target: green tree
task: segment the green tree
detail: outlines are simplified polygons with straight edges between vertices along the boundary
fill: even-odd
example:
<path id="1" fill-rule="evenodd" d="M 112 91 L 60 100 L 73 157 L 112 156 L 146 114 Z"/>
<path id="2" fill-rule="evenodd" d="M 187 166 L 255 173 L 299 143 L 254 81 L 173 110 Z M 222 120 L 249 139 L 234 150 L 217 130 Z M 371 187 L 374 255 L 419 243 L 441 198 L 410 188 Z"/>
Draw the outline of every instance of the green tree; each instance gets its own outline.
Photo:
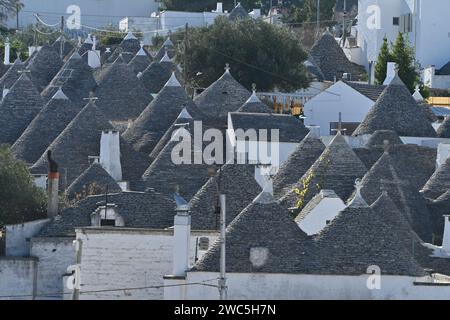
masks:
<path id="1" fill-rule="evenodd" d="M 291 6 L 289 11 L 284 17 L 284 21 L 291 23 L 296 23 L 313 22 L 317 21 L 317 0 L 304 0 L 301 4 L 293 5 Z M 322 21 L 321 25 L 329 26 L 334 24 L 330 20 L 332 19 L 333 15 L 334 8 L 336 4 L 336 0 L 320 0 L 320 20 Z"/>
<path id="2" fill-rule="evenodd" d="M 419 81 L 419 75 L 415 61 L 415 57 L 413 48 L 405 38 L 404 34 L 399 33 L 397 37 L 395 42 L 392 47 L 392 53 L 391 51 L 393 61 L 397 63 L 399 70 L 399 76 L 411 92 L 414 92 L 415 86 Z"/>
<path id="3" fill-rule="evenodd" d="M 4 21 L 6 19 L 10 16 L 17 13 L 17 11 L 21 9 L 23 6 L 22 2 L 19 0 L 0 0 L 0 21 Z"/>
<path id="4" fill-rule="evenodd" d="M 182 49 L 177 55 L 178 60 L 186 69 L 188 86 L 193 87 L 207 87 L 222 74 L 226 63 L 231 65 L 231 72 L 239 82 L 250 90 L 252 83 L 256 83 L 258 90 L 269 90 L 276 87 L 281 90 L 293 90 L 307 87 L 308 80 L 303 63 L 307 56 L 299 43 L 288 30 L 271 25 L 260 20 L 248 19 L 232 22 L 224 17 L 218 17 L 213 25 L 202 28 L 189 29 L 188 46 L 186 53 Z M 178 33 L 173 36 L 178 37 L 184 33 Z"/>
<path id="5" fill-rule="evenodd" d="M 0 228 L 6 224 L 12 224 L 24 222 L 46 217 L 46 197 L 45 193 L 34 185 L 32 177 L 26 165 L 22 162 L 15 159 L 8 146 L 0 145 Z"/>
<path id="6" fill-rule="evenodd" d="M 405 38 L 404 34 L 399 33 L 394 44 L 390 49 L 386 37 L 381 48 L 375 68 L 375 78 L 377 84 L 382 84 L 386 78 L 387 72 L 387 62 L 395 62 L 398 67 L 398 72 L 399 76 L 411 92 L 413 94 L 416 84 L 419 84 L 419 75 L 415 61 L 415 57 L 413 48 Z"/>
<path id="7" fill-rule="evenodd" d="M 375 67 L 375 80 L 376 84 L 381 85 L 382 85 L 386 78 L 387 74 L 387 63 L 393 61 L 392 58 L 387 38 L 385 37 L 383 40 L 383 44 L 380 50 L 377 61 Z"/>

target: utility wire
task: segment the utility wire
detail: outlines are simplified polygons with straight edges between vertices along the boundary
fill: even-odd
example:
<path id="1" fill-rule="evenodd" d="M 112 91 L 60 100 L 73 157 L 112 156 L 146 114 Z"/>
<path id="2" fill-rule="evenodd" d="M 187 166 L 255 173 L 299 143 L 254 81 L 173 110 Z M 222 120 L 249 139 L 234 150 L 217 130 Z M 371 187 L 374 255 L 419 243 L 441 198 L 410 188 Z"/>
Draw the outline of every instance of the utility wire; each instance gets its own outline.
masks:
<path id="1" fill-rule="evenodd" d="M 212 281 L 219 280 L 219 278 L 213 278 L 215 279 L 210 279 L 198 282 L 188 283 L 183 284 L 165 285 L 155 286 L 133 287 L 124 288 L 104 289 L 96 290 L 80 291 L 80 295 L 86 294 L 99 293 L 113 292 L 128 291 L 133 291 L 151 289 L 157 289 L 173 287 L 179 287 L 196 285 L 200 285 L 217 288 L 219 286 L 206 283 Z M 0 298 L 14 298 L 37 297 L 51 297 L 65 295 L 72 295 L 72 292 L 59 292 L 55 293 L 51 293 L 38 295 L 26 294 L 28 295 L 10 295 L 0 296 Z"/>

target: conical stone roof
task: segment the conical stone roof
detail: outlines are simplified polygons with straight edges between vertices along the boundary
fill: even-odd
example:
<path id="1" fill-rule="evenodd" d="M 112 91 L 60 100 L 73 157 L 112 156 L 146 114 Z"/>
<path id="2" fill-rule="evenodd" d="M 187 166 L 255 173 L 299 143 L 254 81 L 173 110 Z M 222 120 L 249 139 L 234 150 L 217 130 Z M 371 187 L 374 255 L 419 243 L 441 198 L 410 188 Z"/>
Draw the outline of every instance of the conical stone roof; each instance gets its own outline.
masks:
<path id="1" fill-rule="evenodd" d="M 152 163 L 156 158 L 162 150 L 171 139 L 174 132 L 180 128 L 180 125 L 184 125 L 188 123 L 189 125 L 193 125 L 194 118 L 191 115 L 186 108 L 184 108 L 173 123 L 158 142 L 150 154 L 150 163 Z"/>
<path id="2" fill-rule="evenodd" d="M 143 48 L 142 47 L 139 51 L 132 59 L 129 63 L 129 65 L 135 73 L 136 75 L 145 70 L 152 62 L 152 60 Z"/>
<path id="3" fill-rule="evenodd" d="M 236 21 L 240 19 L 244 19 L 249 17 L 249 16 L 245 8 L 239 3 L 238 3 L 229 14 L 228 18 L 233 21 Z"/>
<path id="4" fill-rule="evenodd" d="M 83 106 L 85 103 L 85 98 L 89 97 L 90 92 L 94 90 L 97 84 L 93 76 L 92 70 L 86 62 L 81 57 L 76 51 L 69 59 L 47 87 L 41 94 L 43 98 L 47 100 L 54 96 L 60 86 L 61 87 L 70 100 L 76 104 Z"/>
<path id="5" fill-rule="evenodd" d="M 292 186 L 299 181 L 325 150 L 325 146 L 321 141 L 319 136 L 314 134 L 314 132 L 310 132 L 300 143 L 293 153 L 289 157 L 286 161 L 280 168 L 273 180 L 274 196 L 277 198 L 281 197 L 294 188 Z"/>
<path id="6" fill-rule="evenodd" d="M 63 63 L 57 51 L 48 45 L 44 45 L 36 54 L 32 56 L 27 66 L 27 70 L 30 70 L 31 74 L 31 78 L 40 92 L 44 90 L 61 68 Z"/>
<path id="7" fill-rule="evenodd" d="M 386 141 L 389 145 L 402 145 L 403 143 L 398 135 L 395 131 L 389 130 L 378 130 L 373 133 L 366 144 L 366 147 L 370 148 L 377 147 L 384 147 Z"/>
<path id="8" fill-rule="evenodd" d="M 58 136 L 81 110 L 81 107 L 72 103 L 64 93 L 60 89 L 54 96 L 43 108 L 13 145 L 12 150 L 16 157 L 30 164 L 34 164 L 44 152 L 47 148 Z"/>
<path id="9" fill-rule="evenodd" d="M 314 196 L 322 190 L 332 190 L 342 199 L 347 199 L 352 193 L 355 180 L 362 177 L 366 174 L 367 170 L 365 166 L 347 143 L 344 137 L 339 132 L 330 144 L 310 168 L 285 196 L 281 198 L 281 202 L 286 208 L 297 207 L 300 209 L 306 205 Z M 301 195 L 293 190 L 297 188 Z"/>
<path id="10" fill-rule="evenodd" d="M 434 173 L 424 186 L 421 191 L 424 196 L 428 198 L 435 199 L 439 197 L 450 189 L 450 157 L 439 167 L 438 167 Z"/>
<path id="11" fill-rule="evenodd" d="M 129 143 L 133 145 L 136 150 L 149 155 L 153 149 L 178 116 L 183 109 L 187 107 L 187 111 L 191 110 L 196 107 L 193 102 L 176 78 L 174 72 L 172 76 L 154 100 L 149 104 L 123 136 Z"/>
<path id="12" fill-rule="evenodd" d="M 99 109 L 107 116 L 108 120 L 121 121 L 127 121 L 130 119 L 136 119 L 152 99 L 148 92 L 127 64 L 126 64 L 120 56 L 110 67 L 106 69 L 102 76 L 95 93 L 98 99 L 97 104 Z"/>
<path id="13" fill-rule="evenodd" d="M 450 138 L 450 116 L 447 116 L 439 127 L 437 131 L 437 136 L 440 138 Z"/>
<path id="14" fill-rule="evenodd" d="M 369 111 L 366 117 L 353 134 L 358 135 L 371 134 L 378 130 L 391 130 L 397 132 L 398 136 L 421 137 L 436 137 L 436 132 L 429 121 L 412 96 L 407 88 L 397 74 L 392 81 L 385 89 L 373 107 Z"/>
<path id="15" fill-rule="evenodd" d="M 1 77 L 0 82 L 0 88 L 3 89 L 10 89 L 20 76 L 22 71 L 25 69 L 25 63 L 20 60 L 21 59 L 16 59 L 14 63 L 10 67 L 6 73 Z"/>
<path id="16" fill-rule="evenodd" d="M 171 60 L 176 54 L 176 50 L 173 43 L 170 38 L 167 38 L 161 47 L 158 51 L 154 58 L 154 60 L 159 61 L 163 58 L 166 53 Z"/>
<path id="17" fill-rule="evenodd" d="M 26 73 L 22 74 L 18 80 L 14 84 L 7 95 L 3 99 L 0 104 L 0 144 L 4 143 L 12 145 L 21 135 L 33 119 L 43 108 L 43 101 L 37 89 Z"/>
<path id="18" fill-rule="evenodd" d="M 89 167 L 89 156 L 99 156 L 101 134 L 103 130 L 112 130 L 112 127 L 98 107 L 90 101 L 51 144 L 47 149 L 52 151 L 53 156 L 58 162 L 61 175 L 66 179 L 68 186 L 81 174 Z M 32 166 L 32 172 L 39 173 L 47 173 L 47 163 L 46 152 L 44 152 L 37 162 Z"/>
<path id="19" fill-rule="evenodd" d="M 226 125 L 228 113 L 237 111 L 248 100 L 251 95 L 252 94 L 233 78 L 228 68 L 227 69 L 224 74 L 204 91 L 194 99 L 194 101 L 202 113 L 208 118 L 217 120 L 217 121 Z"/>
<path id="20" fill-rule="evenodd" d="M 217 230 L 219 225 L 219 218 L 217 210 L 219 195 L 219 187 L 222 194 L 226 195 L 227 208 L 226 221 L 227 225 L 233 221 L 235 217 L 255 199 L 262 191 L 254 176 L 254 166 L 230 163 L 223 165 L 217 175 L 210 178 L 191 200 L 189 204 L 192 221 L 192 229 L 197 230 Z"/>
<path id="21" fill-rule="evenodd" d="M 152 94 L 157 94 L 164 86 L 171 77 L 173 72 L 175 68 L 174 64 L 171 61 L 163 62 L 154 61 L 138 76 L 144 85 L 148 92 Z M 182 79 L 178 74 L 177 77 L 178 79 Z"/>
<path id="22" fill-rule="evenodd" d="M 66 195 L 69 199 L 73 199 L 89 195 L 95 195 L 107 193 L 118 193 L 122 191 L 120 187 L 117 183 L 103 168 L 99 163 L 93 163 L 90 167 L 83 172 L 69 187 L 66 191 Z"/>
<path id="23" fill-rule="evenodd" d="M 386 191 L 410 224 L 413 230 L 425 241 L 431 241 L 431 230 L 430 213 L 422 196 L 412 186 L 408 180 L 400 178 L 396 170 L 395 162 L 388 153 L 385 153 L 369 171 L 362 180 L 362 185 L 361 194 L 370 205 L 377 200 L 384 190 Z"/>
<path id="24" fill-rule="evenodd" d="M 313 273 L 314 267 L 312 261 L 314 253 L 309 245 L 310 241 L 306 235 L 295 223 L 287 210 L 277 204 L 270 193 L 264 191 L 239 214 L 227 228 L 226 233 L 226 271 L 233 273 L 281 273 L 286 274 Z M 193 268 L 192 271 L 215 272 L 220 271 L 220 242 L 216 241 L 208 251 Z"/>
<path id="25" fill-rule="evenodd" d="M 327 31 L 322 36 L 314 45 L 311 50 L 310 54 L 315 65 L 319 68 L 321 72 L 320 74 L 324 76 L 325 80 L 332 81 L 341 79 L 344 73 L 351 74 L 352 80 L 358 79 L 361 75 L 365 73 L 364 68 L 349 61 L 343 50 L 339 45 L 331 33 Z"/>
<path id="26" fill-rule="evenodd" d="M 129 32 L 120 44 L 107 60 L 108 63 L 113 63 L 119 56 L 121 54 L 123 55 L 125 62 L 125 63 L 129 63 L 131 60 L 141 48 L 140 41 L 130 32 Z"/>
<path id="27" fill-rule="evenodd" d="M 194 144 L 193 134 L 194 128 L 193 119 L 189 119 L 184 126 L 179 127 L 170 140 L 164 147 L 142 176 L 146 187 L 170 196 L 176 191 L 185 199 L 189 201 L 206 182 L 209 178 L 208 173 L 208 166 L 202 159 L 201 163 L 197 164 L 195 162 L 196 157 L 202 157 L 203 145 L 201 150 L 197 150 L 197 148 Z M 191 138 L 191 143 L 188 142 L 184 145 L 191 147 L 180 151 L 181 141 L 185 141 L 183 134 L 189 134 Z M 183 162 L 177 163 L 174 162 L 174 155 L 187 158 L 187 163 Z"/>
<path id="28" fill-rule="evenodd" d="M 394 229 L 390 226 L 365 203 L 364 199 L 359 194 L 347 208 L 342 211 L 318 234 L 314 238 L 317 248 L 317 257 L 321 262 L 317 268 L 316 273 L 334 275 L 361 275 L 366 274 L 369 267 L 375 265 L 379 267 L 384 275 L 424 276 L 425 272 L 410 252 L 399 244 L 400 240 Z"/>
<path id="29" fill-rule="evenodd" d="M 258 98 L 255 91 L 254 90 L 252 94 L 250 97 L 238 111 L 238 112 L 255 113 L 271 113 L 274 111 L 271 109 Z"/>

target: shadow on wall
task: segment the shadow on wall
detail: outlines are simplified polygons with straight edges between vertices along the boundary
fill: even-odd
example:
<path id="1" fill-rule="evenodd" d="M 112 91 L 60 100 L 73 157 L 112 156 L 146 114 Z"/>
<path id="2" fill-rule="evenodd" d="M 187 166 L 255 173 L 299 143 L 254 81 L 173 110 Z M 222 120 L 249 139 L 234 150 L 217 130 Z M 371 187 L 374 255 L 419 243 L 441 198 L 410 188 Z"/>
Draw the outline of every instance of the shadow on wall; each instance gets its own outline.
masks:
<path id="1" fill-rule="evenodd" d="M 4 238 L 5 233 L 3 229 L 1 227 L 0 229 L 0 257 L 5 255 L 5 236 Z"/>

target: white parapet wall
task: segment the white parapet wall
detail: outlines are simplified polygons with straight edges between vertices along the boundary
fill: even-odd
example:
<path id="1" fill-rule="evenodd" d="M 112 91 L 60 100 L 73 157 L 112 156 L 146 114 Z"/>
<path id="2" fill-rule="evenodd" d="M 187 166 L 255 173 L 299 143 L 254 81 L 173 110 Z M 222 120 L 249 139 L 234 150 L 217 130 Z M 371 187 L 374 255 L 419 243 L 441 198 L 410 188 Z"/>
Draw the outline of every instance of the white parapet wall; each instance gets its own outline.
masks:
<path id="1" fill-rule="evenodd" d="M 283 274 L 255 273 L 246 274 L 240 273 L 227 273 L 227 296 L 229 300 L 311 300 L 315 299 L 326 300 L 334 299 L 341 300 L 416 300 L 447 300 L 450 295 L 450 283 L 443 282 L 439 283 L 430 282 L 430 279 L 418 279 L 406 276 L 385 276 L 369 275 L 351 276 L 329 275 Z M 219 277 L 219 273 L 205 272 L 189 272 L 184 282 L 177 279 L 179 290 L 184 290 L 182 294 L 171 288 L 165 291 L 165 299 L 175 299 L 179 297 L 189 300 L 219 300 L 219 294 L 217 288 L 199 285 L 182 286 L 187 283 L 198 283 Z M 173 280 L 167 279 L 164 284 L 172 284 Z M 209 281 L 208 283 L 213 285 L 218 283 Z"/>

